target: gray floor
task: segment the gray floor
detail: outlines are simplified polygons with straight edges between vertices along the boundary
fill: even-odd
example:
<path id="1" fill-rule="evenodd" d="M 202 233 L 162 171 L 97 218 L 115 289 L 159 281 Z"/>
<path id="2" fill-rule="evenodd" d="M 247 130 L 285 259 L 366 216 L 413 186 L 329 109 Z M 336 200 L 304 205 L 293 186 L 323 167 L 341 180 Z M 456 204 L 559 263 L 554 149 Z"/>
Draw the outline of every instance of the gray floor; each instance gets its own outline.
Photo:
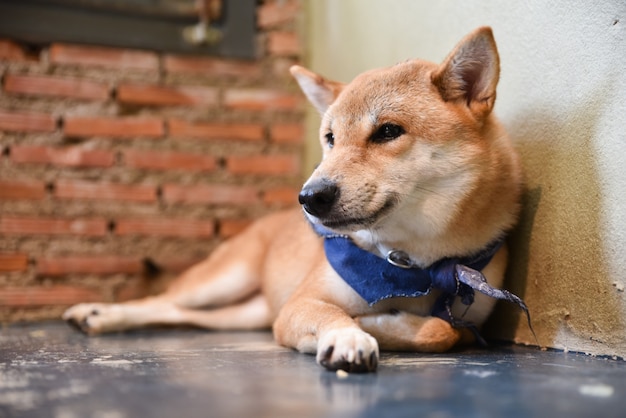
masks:
<path id="1" fill-rule="evenodd" d="M 197 330 L 151 330 L 89 338 L 58 322 L 7 327 L 0 331 L 0 417 L 112 418 L 133 417 L 356 417 L 558 417 L 626 417 L 626 361 L 520 347 L 500 347 L 436 355 L 384 353 L 376 374 L 340 376 L 317 367 L 312 356 L 299 354 L 275 345 L 269 333 L 214 333 Z"/>

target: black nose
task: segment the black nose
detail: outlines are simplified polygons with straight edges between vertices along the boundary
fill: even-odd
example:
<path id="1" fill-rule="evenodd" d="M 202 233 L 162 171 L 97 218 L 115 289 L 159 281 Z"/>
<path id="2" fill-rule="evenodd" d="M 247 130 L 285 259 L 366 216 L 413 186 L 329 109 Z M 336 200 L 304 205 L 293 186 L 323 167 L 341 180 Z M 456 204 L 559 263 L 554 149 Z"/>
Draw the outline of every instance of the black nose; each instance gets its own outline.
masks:
<path id="1" fill-rule="evenodd" d="M 314 216 L 322 218 L 328 215 L 337 200 L 339 193 L 339 189 L 336 184 L 329 181 L 321 181 L 306 185 L 301 191 L 299 195 L 299 202 L 308 213 Z"/>

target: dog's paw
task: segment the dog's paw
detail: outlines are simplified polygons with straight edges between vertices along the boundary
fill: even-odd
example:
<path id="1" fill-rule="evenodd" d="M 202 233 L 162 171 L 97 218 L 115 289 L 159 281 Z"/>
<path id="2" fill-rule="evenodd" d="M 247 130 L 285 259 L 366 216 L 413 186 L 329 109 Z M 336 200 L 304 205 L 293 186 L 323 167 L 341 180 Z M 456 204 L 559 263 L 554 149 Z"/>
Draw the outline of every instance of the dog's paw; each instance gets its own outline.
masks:
<path id="1" fill-rule="evenodd" d="M 62 318 L 77 329 L 89 335 L 93 335 L 122 329 L 123 317 L 122 308 L 118 305 L 113 304 L 91 303 L 84 303 L 73 306 L 65 311 Z"/>
<path id="2" fill-rule="evenodd" d="M 324 334 L 320 339 L 318 343 L 317 358 L 317 363 L 329 370 L 343 370 L 348 372 L 357 373 L 372 372 L 376 370 L 378 362 L 379 351 L 377 342 L 372 336 L 357 328 L 341 328 L 331 330 Z"/>

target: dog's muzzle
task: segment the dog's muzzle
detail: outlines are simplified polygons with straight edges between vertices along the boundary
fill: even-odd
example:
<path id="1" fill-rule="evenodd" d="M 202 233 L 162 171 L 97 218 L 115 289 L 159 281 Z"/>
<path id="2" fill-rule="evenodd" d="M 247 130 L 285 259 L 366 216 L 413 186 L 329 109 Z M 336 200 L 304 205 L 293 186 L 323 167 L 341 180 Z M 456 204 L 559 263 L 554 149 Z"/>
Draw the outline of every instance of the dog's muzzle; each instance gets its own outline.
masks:
<path id="1" fill-rule="evenodd" d="M 339 189 L 336 184 L 323 178 L 322 180 L 313 182 L 304 186 L 299 195 L 299 202 L 303 207 L 306 212 L 318 218 L 323 218 L 329 215 L 339 196 Z"/>

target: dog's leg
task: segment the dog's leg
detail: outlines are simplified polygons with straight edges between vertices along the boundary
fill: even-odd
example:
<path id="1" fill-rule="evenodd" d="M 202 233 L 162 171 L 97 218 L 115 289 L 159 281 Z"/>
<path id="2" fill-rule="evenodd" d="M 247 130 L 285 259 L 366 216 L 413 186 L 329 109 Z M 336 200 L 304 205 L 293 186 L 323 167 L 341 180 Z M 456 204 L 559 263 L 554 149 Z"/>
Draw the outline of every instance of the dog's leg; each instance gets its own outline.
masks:
<path id="1" fill-rule="evenodd" d="M 71 308 L 65 313 L 64 318 L 84 332 L 91 335 L 144 327 L 152 325 L 187 325 L 210 329 L 231 329 L 244 330 L 268 328 L 271 326 L 271 315 L 264 296 L 257 294 L 240 303 L 212 309 L 191 309 L 178 306 L 166 298 L 162 297 L 156 297 L 116 304 L 80 304 Z"/>
<path id="2" fill-rule="evenodd" d="M 460 341 L 463 336 L 463 341 L 468 337 L 460 330 L 452 327 L 448 322 L 436 317 L 425 317 L 403 312 L 398 313 L 376 314 L 361 316 L 356 319 L 359 326 L 376 338 L 382 350 L 399 351 L 440 352 L 447 351 Z"/>
<path id="3" fill-rule="evenodd" d="M 351 372 L 368 372 L 376 370 L 378 359 L 378 345 L 375 339 L 360 328 L 353 319 L 337 306 L 332 304 L 313 299 L 298 299 L 296 303 L 287 303 L 282 309 L 274 325 L 274 334 L 278 343 L 285 346 L 294 348 L 301 352 L 316 354 L 317 363 L 330 370 L 336 370 L 340 369 Z"/>
<path id="4" fill-rule="evenodd" d="M 375 339 L 360 328 L 354 318 L 340 305 L 340 301 L 354 299 L 354 292 L 347 284 L 337 277 L 333 269 L 325 262 L 321 262 L 310 274 L 282 308 L 273 326 L 275 338 L 279 344 L 296 349 L 301 352 L 316 354 L 317 363 L 330 370 L 340 369 L 351 372 L 369 372 L 376 370 L 379 354 L 378 345 Z M 357 300 L 358 310 L 365 309 Z"/>
<path id="5" fill-rule="evenodd" d="M 117 331 L 157 324 L 182 325 L 192 325 L 214 329 L 238 329 L 265 328 L 271 325 L 269 309 L 265 300 L 260 291 L 260 272 L 267 246 L 261 228 L 254 227 L 218 247 L 209 258 L 188 270 L 172 283 L 166 292 L 158 296 L 128 302 L 111 304 L 91 303 L 77 305 L 65 311 L 63 318 L 89 334 Z"/>

